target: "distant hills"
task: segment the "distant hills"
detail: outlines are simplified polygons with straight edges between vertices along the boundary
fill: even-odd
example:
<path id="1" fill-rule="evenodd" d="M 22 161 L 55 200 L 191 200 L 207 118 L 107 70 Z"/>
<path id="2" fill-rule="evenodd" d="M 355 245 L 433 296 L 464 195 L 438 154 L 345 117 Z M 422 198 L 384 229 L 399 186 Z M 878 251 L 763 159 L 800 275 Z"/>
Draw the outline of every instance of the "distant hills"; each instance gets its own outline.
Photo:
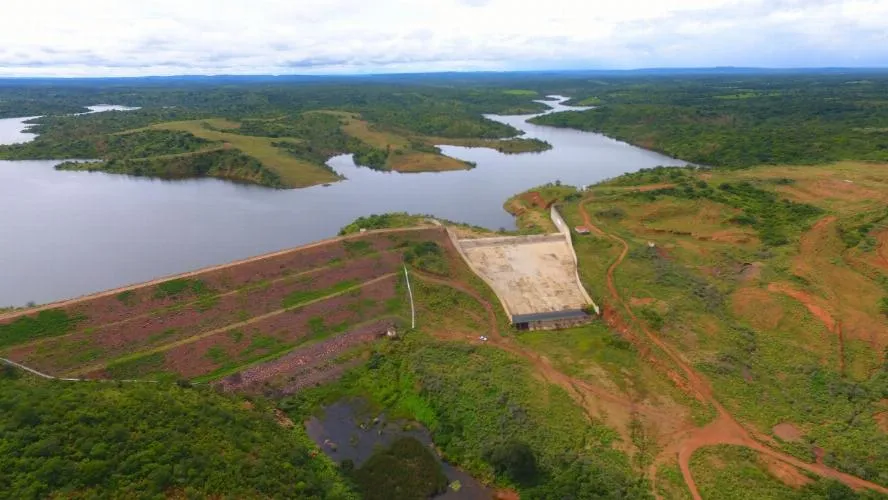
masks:
<path id="1" fill-rule="evenodd" d="M 209 85 L 259 83 L 279 84 L 284 83 L 325 83 L 366 81 L 371 82 L 394 82 L 453 81 L 469 79 L 477 81 L 544 76 L 582 77 L 589 76 L 677 76 L 704 75 L 795 75 L 818 74 L 888 74 L 888 67 L 834 67 L 812 68 L 770 68 L 721 66 L 715 67 L 680 68 L 599 69 L 520 71 L 488 71 L 366 74 L 338 75 L 310 75 L 300 74 L 278 75 L 188 75 L 131 77 L 0 77 L 0 86 L 45 85 L 57 85 L 61 84 L 76 85 L 82 84 L 110 86 L 125 85 L 145 86 L 179 84 L 205 84 Z"/>

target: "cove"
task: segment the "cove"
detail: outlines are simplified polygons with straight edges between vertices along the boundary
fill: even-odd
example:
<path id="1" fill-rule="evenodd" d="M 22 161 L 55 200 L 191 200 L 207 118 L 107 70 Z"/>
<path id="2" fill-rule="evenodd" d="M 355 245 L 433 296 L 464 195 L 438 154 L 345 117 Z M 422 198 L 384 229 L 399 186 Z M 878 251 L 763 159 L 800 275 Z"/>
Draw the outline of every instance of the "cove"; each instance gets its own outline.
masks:
<path id="1" fill-rule="evenodd" d="M 487 117 L 514 126 L 532 137 L 548 141 L 554 148 L 546 152 L 508 155 L 489 149 L 442 146 L 443 153 L 478 165 L 469 171 L 399 174 L 356 167 L 348 154 L 332 158 L 328 164 L 347 179 L 330 185 L 291 190 L 275 190 L 211 179 L 167 181 L 101 173 L 55 171 L 56 161 L 0 161 L 0 306 L 22 306 L 28 302 L 45 303 L 240 259 L 335 236 L 340 228 L 362 215 L 399 211 L 426 214 L 491 228 L 514 228 L 514 219 L 501 207 L 508 197 L 532 187 L 558 180 L 566 184 L 585 185 L 648 167 L 686 163 L 597 134 L 528 124 L 531 115 Z M 23 119 L 0 120 L 0 141 L 17 142 L 34 138 L 22 135 Z M 565 98 L 545 102 L 556 112 L 577 109 L 561 104 Z"/>

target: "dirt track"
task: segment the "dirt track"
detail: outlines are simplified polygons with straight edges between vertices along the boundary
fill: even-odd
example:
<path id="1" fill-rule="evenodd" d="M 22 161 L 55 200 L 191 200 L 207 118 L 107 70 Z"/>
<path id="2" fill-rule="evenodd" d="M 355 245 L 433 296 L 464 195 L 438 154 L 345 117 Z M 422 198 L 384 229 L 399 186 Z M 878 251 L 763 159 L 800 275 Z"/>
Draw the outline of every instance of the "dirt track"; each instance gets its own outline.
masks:
<path id="1" fill-rule="evenodd" d="M 690 469 L 690 461 L 695 451 L 702 447 L 724 444 L 743 446 L 798 468 L 826 477 L 833 478 L 855 489 L 868 488 L 888 495 L 888 488 L 830 468 L 820 463 L 810 464 L 791 456 L 774 450 L 757 441 L 715 398 L 707 381 L 701 376 L 670 346 L 639 322 L 616 288 L 614 277 L 615 271 L 622 263 L 628 253 L 628 243 L 617 235 L 606 233 L 593 224 L 583 202 L 579 206 L 579 210 L 586 226 L 599 235 L 608 237 L 621 245 L 622 249 L 620 254 L 607 271 L 607 286 L 614 303 L 620 304 L 632 322 L 640 328 L 648 339 L 663 350 L 667 355 L 687 376 L 687 388 L 696 396 L 701 397 L 716 409 L 717 415 L 715 420 L 702 428 L 696 428 L 689 432 L 678 437 L 656 457 L 648 472 L 652 482 L 656 485 L 656 473 L 658 465 L 674 454 L 678 454 L 679 466 L 687 486 L 695 500 L 702 500 Z"/>
<path id="2" fill-rule="evenodd" d="M 526 360 L 532 365 L 536 372 L 547 381 L 564 389 L 583 409 L 589 419 L 596 420 L 605 419 L 616 426 L 623 427 L 636 415 L 643 415 L 660 422 L 667 428 L 674 429 L 678 425 L 675 413 L 636 401 L 623 394 L 612 391 L 580 379 L 568 376 L 554 367 L 548 359 L 531 350 L 518 344 L 511 338 L 502 336 L 497 326 L 497 320 L 493 306 L 466 283 L 438 278 L 414 270 L 413 275 L 423 281 L 430 283 L 453 288 L 472 297 L 486 309 L 490 328 L 490 332 L 487 343 Z M 454 335 L 449 332 L 436 332 L 437 336 L 451 340 L 467 340 L 464 336 Z M 620 430 L 623 435 L 629 432 L 625 428 Z"/>
<path id="3" fill-rule="evenodd" d="M 839 355 L 839 367 L 840 373 L 844 374 L 845 370 L 844 337 L 840 322 L 836 320 L 829 311 L 817 303 L 814 297 L 802 291 L 797 290 L 786 284 L 780 283 L 772 283 L 767 286 L 769 291 L 782 293 L 796 300 L 806 307 L 808 311 L 824 324 L 828 331 L 836 335 L 838 339 Z"/>
<path id="4" fill-rule="evenodd" d="M 877 248 L 878 262 L 883 268 L 888 269 L 888 249 L 885 248 L 888 247 L 888 232 L 884 232 L 879 235 Z"/>

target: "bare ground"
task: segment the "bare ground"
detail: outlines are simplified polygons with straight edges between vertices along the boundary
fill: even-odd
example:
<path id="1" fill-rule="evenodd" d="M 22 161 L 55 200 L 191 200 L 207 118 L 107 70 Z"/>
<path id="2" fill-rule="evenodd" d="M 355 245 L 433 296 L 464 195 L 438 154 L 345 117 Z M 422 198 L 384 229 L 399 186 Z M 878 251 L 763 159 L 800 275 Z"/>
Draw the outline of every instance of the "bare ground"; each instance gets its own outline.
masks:
<path id="1" fill-rule="evenodd" d="M 628 243 L 618 236 L 605 233 L 598 228 L 597 233 L 605 234 L 621 246 L 623 250 L 607 271 L 607 284 L 612 300 L 623 308 L 626 315 L 648 340 L 664 351 L 670 359 L 683 373 L 683 378 L 678 380 L 672 377 L 678 387 L 710 404 L 718 412 L 715 420 L 700 429 L 696 427 L 686 432 L 677 434 L 674 440 L 656 457 L 648 472 L 650 479 L 656 484 L 657 468 L 671 456 L 678 455 L 679 466 L 688 489 L 695 500 L 702 500 L 690 469 L 690 461 L 694 452 L 702 447 L 726 444 L 743 446 L 796 468 L 837 480 L 855 489 L 869 489 L 888 494 L 888 488 L 833 469 L 819 462 L 814 464 L 804 462 L 792 456 L 772 449 L 760 442 L 730 414 L 713 395 L 710 385 L 678 352 L 639 322 L 628 305 L 621 296 L 615 284 L 614 273 L 629 252 Z M 584 204 L 580 203 L 580 212 L 587 227 L 595 228 Z M 637 344 L 638 335 L 629 335 L 630 340 Z"/>

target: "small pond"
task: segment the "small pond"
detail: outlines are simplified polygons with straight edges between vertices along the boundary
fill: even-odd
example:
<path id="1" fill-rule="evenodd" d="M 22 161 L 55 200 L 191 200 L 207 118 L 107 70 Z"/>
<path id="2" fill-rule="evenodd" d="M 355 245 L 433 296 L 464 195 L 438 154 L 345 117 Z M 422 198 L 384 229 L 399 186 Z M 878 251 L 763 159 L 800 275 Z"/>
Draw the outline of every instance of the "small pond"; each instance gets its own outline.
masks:
<path id="1" fill-rule="evenodd" d="M 365 410 L 365 403 L 360 400 L 342 400 L 325 408 L 321 417 L 313 417 L 305 423 L 308 435 L 330 458 L 339 463 L 345 460 L 352 460 L 356 468 L 361 466 L 377 449 L 389 447 L 395 440 L 404 437 L 412 437 L 429 447 L 433 446 L 429 431 L 417 423 L 403 420 L 390 420 L 383 414 L 371 413 Z M 450 490 L 434 498 L 443 500 L 489 500 L 494 496 L 494 491 L 486 487 L 467 473 L 445 462 L 441 461 L 443 471 L 451 484 L 455 481 L 460 483 L 459 491 Z"/>

